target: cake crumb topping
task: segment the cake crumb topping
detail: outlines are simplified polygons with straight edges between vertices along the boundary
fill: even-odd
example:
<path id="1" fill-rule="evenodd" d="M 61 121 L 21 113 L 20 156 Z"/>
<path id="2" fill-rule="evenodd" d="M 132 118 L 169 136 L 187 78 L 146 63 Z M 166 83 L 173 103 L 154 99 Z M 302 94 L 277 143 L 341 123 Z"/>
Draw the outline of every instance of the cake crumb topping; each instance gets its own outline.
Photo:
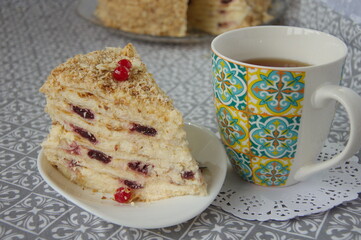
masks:
<path id="1" fill-rule="evenodd" d="M 156 101 L 157 104 L 167 105 L 171 107 L 171 100 L 157 85 L 151 74 L 148 73 L 145 65 L 140 58 L 132 44 L 128 44 L 123 48 L 108 47 L 103 50 L 95 51 L 84 55 L 80 54 L 68 60 L 53 70 L 48 78 L 47 82 L 43 86 L 40 91 L 46 93 L 55 88 L 60 92 L 63 87 L 75 88 L 85 92 L 91 92 L 103 98 L 110 99 L 115 103 L 117 102 L 132 101 L 131 99 L 125 99 L 130 96 L 145 102 L 152 102 Z M 120 59 L 124 59 L 130 62 L 131 66 L 129 77 L 126 81 L 114 81 L 113 74 L 114 69 L 117 68 Z"/>

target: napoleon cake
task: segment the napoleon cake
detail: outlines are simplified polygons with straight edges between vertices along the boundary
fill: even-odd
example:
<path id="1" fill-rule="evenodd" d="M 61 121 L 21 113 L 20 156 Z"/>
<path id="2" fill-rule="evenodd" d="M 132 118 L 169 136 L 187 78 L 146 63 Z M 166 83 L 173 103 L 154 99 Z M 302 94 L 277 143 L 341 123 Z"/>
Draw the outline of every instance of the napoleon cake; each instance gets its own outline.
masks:
<path id="1" fill-rule="evenodd" d="M 52 126 L 48 136 L 42 145 L 43 153 L 47 160 L 67 178 L 81 186 L 95 191 L 114 195 L 114 200 L 125 203 L 136 201 L 150 201 L 185 195 L 206 195 L 206 185 L 197 162 L 191 155 L 186 137 L 182 115 L 173 105 L 172 101 L 158 86 L 137 53 L 133 45 L 129 44 L 123 48 L 108 48 L 83 55 L 77 55 L 54 69 L 40 90 L 46 97 L 47 102 L 45 110 L 50 116 L 52 120 Z"/>

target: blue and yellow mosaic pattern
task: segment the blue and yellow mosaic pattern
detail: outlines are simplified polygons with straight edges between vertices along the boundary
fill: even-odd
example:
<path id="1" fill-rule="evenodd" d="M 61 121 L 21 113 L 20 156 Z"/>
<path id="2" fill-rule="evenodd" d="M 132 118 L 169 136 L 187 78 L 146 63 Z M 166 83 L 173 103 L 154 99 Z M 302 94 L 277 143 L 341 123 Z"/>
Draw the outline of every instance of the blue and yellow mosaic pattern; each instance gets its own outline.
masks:
<path id="1" fill-rule="evenodd" d="M 212 53 L 213 87 L 218 124 L 227 153 L 234 168 L 244 180 L 265 186 L 280 186 L 285 184 L 289 175 L 292 162 L 297 148 L 298 132 L 301 120 L 302 104 L 304 96 L 304 85 L 305 72 L 295 72 L 277 71 L 264 68 L 252 68 L 225 61 Z"/>

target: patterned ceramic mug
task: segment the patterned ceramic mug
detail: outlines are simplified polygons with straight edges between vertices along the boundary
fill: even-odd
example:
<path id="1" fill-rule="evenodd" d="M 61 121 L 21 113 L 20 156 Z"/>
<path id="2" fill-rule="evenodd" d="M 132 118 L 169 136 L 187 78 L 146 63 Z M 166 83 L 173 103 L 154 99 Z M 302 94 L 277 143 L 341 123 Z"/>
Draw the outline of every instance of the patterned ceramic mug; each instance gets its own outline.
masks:
<path id="1" fill-rule="evenodd" d="M 246 181 L 264 186 L 287 186 L 301 181 L 318 172 L 329 168 L 355 154 L 361 148 L 361 97 L 348 88 L 338 86 L 341 78 L 342 69 L 347 52 L 347 47 L 341 40 L 328 34 L 308 29 L 283 26 L 259 26 L 234 30 L 217 36 L 212 42 L 212 64 L 214 97 L 217 119 L 222 139 L 233 167 L 238 174 Z M 334 113 L 336 100 L 346 108 L 350 122 L 350 134 L 348 142 L 344 149 L 340 154 L 325 162 L 317 162 L 316 158 L 320 152 L 327 137 Z M 306 63 L 310 65 L 291 67 L 264 66 L 247 63 L 249 59 L 259 59 L 273 62 L 277 59 Z"/>

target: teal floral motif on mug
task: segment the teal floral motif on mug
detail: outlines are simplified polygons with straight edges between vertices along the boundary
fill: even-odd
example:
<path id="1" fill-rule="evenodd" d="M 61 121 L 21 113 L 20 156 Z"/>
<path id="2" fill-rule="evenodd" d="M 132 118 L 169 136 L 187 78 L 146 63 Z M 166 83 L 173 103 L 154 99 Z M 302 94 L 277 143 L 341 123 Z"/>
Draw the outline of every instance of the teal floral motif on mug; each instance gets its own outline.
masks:
<path id="1" fill-rule="evenodd" d="M 299 76 L 294 75 L 290 72 L 270 71 L 267 75 L 259 74 L 261 80 L 252 85 L 251 90 L 252 94 L 257 98 L 260 99 L 259 105 L 266 105 L 269 110 L 273 113 L 282 113 L 288 111 L 292 107 L 296 109 L 302 108 L 301 107 L 300 103 L 303 99 L 304 95 L 304 90 L 303 75 L 297 75 Z"/>
<path id="2" fill-rule="evenodd" d="M 252 170 L 250 166 L 250 156 L 240 153 L 238 153 L 231 148 L 225 145 L 227 154 L 229 157 L 229 158 L 232 163 L 232 165 L 238 174 L 245 180 L 249 182 L 253 182 L 252 177 Z"/>
<path id="3" fill-rule="evenodd" d="M 255 172 L 255 177 L 259 178 L 261 181 L 262 185 L 264 184 L 268 186 L 275 186 L 284 185 L 289 175 L 290 171 L 288 166 L 283 166 L 280 162 L 276 161 L 271 161 L 264 165 L 261 165 L 261 168 L 257 169 Z"/>
<path id="4" fill-rule="evenodd" d="M 232 116 L 230 112 L 226 109 L 226 108 L 222 107 L 218 109 L 217 114 L 217 119 L 218 123 L 221 133 L 221 135 L 226 143 L 230 145 L 235 145 L 233 144 L 237 143 L 246 137 L 246 133 L 244 129 L 238 124 L 238 120 L 237 118 Z"/>
<path id="5" fill-rule="evenodd" d="M 251 143 L 251 147 L 252 153 L 256 156 L 274 158 L 292 158 L 294 157 L 297 145 L 298 133 L 300 117 L 272 117 L 252 116 L 250 119 L 251 126 L 250 135 Z"/>
<path id="6" fill-rule="evenodd" d="M 223 103 L 228 106 L 232 106 L 240 110 L 245 109 L 246 105 L 245 99 L 247 91 L 247 87 L 245 79 L 246 72 L 246 68 L 229 62 L 227 62 L 213 54 L 212 58 L 213 64 L 213 86 L 216 99 L 217 98 Z"/>

